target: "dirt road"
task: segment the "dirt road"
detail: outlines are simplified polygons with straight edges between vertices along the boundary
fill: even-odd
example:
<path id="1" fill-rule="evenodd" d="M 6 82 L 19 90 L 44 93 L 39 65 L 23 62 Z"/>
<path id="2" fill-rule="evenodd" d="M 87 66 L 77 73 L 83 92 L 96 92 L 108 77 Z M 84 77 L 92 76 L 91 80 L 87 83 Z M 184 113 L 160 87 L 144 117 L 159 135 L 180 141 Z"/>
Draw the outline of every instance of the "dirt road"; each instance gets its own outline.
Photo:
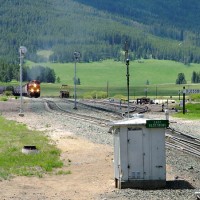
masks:
<path id="1" fill-rule="evenodd" d="M 70 170 L 72 174 L 64 175 L 47 175 L 43 178 L 29 177 L 16 177 L 10 180 L 0 182 L 1 193 L 0 194 L 0 199 L 33 200 L 40 200 L 46 199 L 51 200 L 86 199 L 98 199 L 99 195 L 102 193 L 108 192 L 114 189 L 112 155 L 113 150 L 109 146 L 101 145 L 94 144 L 83 139 L 74 136 L 70 134 L 66 134 L 66 136 L 59 138 L 55 138 L 57 145 L 62 151 L 61 158 L 67 166 L 62 170 Z"/>

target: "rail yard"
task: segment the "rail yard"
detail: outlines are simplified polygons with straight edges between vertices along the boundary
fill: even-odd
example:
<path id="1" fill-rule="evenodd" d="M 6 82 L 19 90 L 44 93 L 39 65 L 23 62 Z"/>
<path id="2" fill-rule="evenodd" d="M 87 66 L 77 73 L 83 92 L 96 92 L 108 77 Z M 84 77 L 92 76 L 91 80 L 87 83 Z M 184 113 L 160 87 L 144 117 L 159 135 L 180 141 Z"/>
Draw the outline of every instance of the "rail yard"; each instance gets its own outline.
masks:
<path id="1" fill-rule="evenodd" d="M 170 124 L 168 129 L 166 129 L 166 149 L 167 171 L 167 184 L 166 188 L 157 190 L 117 189 L 114 188 L 113 170 L 113 135 L 109 133 L 109 122 L 113 121 L 120 120 L 126 117 L 126 103 L 104 100 L 98 101 L 92 100 L 88 101 L 84 100 L 78 100 L 77 105 L 78 109 L 73 109 L 74 105 L 74 100 L 55 98 L 42 98 L 34 99 L 24 98 L 23 108 L 24 112 L 24 117 L 19 117 L 19 101 L 15 99 L 10 100 L 6 102 L 0 102 L 0 109 L 1 115 L 10 120 L 14 120 L 26 124 L 32 129 L 41 130 L 51 137 L 57 146 L 62 149 L 62 159 L 69 159 L 73 160 L 71 166 L 72 174 L 68 176 L 48 178 L 43 179 L 52 184 L 43 183 L 45 182 L 31 178 L 22 179 L 23 185 L 19 178 L 0 183 L 2 190 L 0 198 L 9 199 L 9 198 L 24 199 L 22 194 L 25 194 L 26 199 L 126 199 L 197 199 L 195 192 L 200 191 L 200 126 L 199 121 L 184 120 L 172 117 L 171 114 L 175 109 L 169 110 L 169 118 Z M 150 119 L 158 118 L 165 119 L 166 117 L 161 105 L 153 104 L 138 105 L 134 103 L 130 105 L 130 112 L 133 118 L 135 113 L 141 113 L 146 117 Z M 35 184 L 39 184 L 41 188 L 37 188 Z M 28 189 L 23 192 L 23 186 Z M 13 192 L 8 190 L 14 187 Z M 79 149 L 74 149 L 77 145 Z M 73 146 L 74 150 L 70 151 Z"/>

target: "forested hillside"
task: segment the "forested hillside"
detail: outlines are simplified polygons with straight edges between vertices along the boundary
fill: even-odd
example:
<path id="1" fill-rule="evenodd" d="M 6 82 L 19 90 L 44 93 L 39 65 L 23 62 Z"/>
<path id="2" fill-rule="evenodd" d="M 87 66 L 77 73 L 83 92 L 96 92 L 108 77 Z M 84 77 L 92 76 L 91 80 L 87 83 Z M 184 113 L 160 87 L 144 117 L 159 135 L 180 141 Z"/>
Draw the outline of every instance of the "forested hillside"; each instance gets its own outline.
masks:
<path id="1" fill-rule="evenodd" d="M 49 59 L 53 62 L 73 62 L 73 51 L 81 51 L 81 59 L 83 62 L 96 61 L 109 58 L 113 58 L 117 60 L 124 60 L 123 52 L 124 42 L 128 40 L 129 46 L 129 53 L 130 59 L 150 58 L 174 60 L 182 62 L 186 64 L 193 62 L 200 63 L 200 43 L 199 39 L 200 29 L 200 2 L 197 0 L 192 0 L 188 1 L 184 0 L 122 0 L 124 1 L 116 0 L 44 0 L 6 0 L 0 0 L 0 48 L 0 63 L 8 62 L 13 63 L 18 63 L 18 50 L 21 45 L 26 46 L 28 50 L 27 56 L 30 60 L 37 61 L 43 61 L 41 56 L 37 55 L 37 50 L 50 50 L 53 52 Z"/>
<path id="2" fill-rule="evenodd" d="M 200 25 L 199 21 L 200 17 L 200 5 L 199 0 L 163 0 L 122 0 L 124 1 L 118 0 L 100 0 L 102 1 L 94 0 L 76 0 L 76 1 L 96 8 L 100 10 L 106 11 L 129 18 L 131 18 L 138 22 L 153 26 L 157 24 L 162 25 L 166 27 L 168 26 L 175 27 L 185 30 L 189 30 L 198 31 L 200 30 Z"/>

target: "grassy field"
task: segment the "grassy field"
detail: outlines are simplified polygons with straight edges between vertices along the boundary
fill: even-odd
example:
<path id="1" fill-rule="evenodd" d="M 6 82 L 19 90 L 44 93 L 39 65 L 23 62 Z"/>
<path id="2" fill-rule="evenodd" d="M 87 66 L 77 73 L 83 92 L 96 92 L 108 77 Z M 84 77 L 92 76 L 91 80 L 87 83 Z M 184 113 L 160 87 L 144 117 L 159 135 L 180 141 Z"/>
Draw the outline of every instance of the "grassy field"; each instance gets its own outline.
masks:
<path id="1" fill-rule="evenodd" d="M 186 111 L 184 115 L 181 109 L 181 112 L 179 112 L 173 115 L 176 117 L 182 118 L 185 119 L 195 120 L 200 119 L 200 105 L 199 103 L 195 104 L 188 103 L 187 105 L 186 103 Z"/>
<path id="2" fill-rule="evenodd" d="M 4 179 L 8 179 L 14 175 L 27 176 L 35 176 L 42 177 L 45 173 L 50 172 L 55 168 L 59 168 L 63 166 L 63 164 L 60 160 L 60 151 L 54 145 L 50 144 L 49 140 L 42 132 L 32 131 L 27 129 L 25 125 L 19 124 L 13 121 L 8 121 L 4 119 L 4 118 L 0 116 L 0 125 L 1 123 L 0 130 L 0 180 Z M 28 154 L 24 154 L 21 152 L 23 147 L 27 145 L 35 145 L 39 151 L 39 153 L 34 155 Z M 63 172 L 63 174 L 67 172 Z"/>
<path id="3" fill-rule="evenodd" d="M 130 86 L 146 85 L 147 79 L 150 85 L 167 84 L 174 84 L 177 78 L 178 73 L 184 73 L 188 84 L 191 83 L 192 72 L 194 71 L 199 72 L 200 64 L 192 64 L 189 66 L 176 62 L 172 61 L 160 60 L 155 60 L 152 59 L 148 60 L 144 60 L 141 62 L 135 61 L 131 61 L 129 66 L 130 74 Z M 81 85 L 88 86 L 93 86 L 102 87 L 107 85 L 107 81 L 111 86 L 126 87 L 126 67 L 125 63 L 113 61 L 114 60 L 106 60 L 101 62 L 85 63 L 77 63 L 77 77 L 79 77 L 81 81 Z M 55 70 L 56 75 L 60 77 L 62 83 L 73 85 L 74 69 L 74 63 L 37 63 L 27 62 L 27 66 L 36 66 L 38 65 L 47 66 Z"/>
<path id="4" fill-rule="evenodd" d="M 179 73 L 184 73 L 187 81 L 186 88 L 190 88 L 195 89 L 200 87 L 200 84 L 191 84 L 192 71 L 199 72 L 200 64 L 191 64 L 188 66 L 178 62 L 162 60 L 155 60 L 151 59 L 149 60 L 135 61 L 131 61 L 129 66 L 130 82 L 130 96 L 142 96 L 146 95 L 146 88 L 147 90 L 147 95 L 152 96 L 178 96 L 178 91 L 183 89 L 183 85 L 176 85 L 175 82 Z M 107 61 L 88 63 L 76 63 L 77 73 L 77 78 L 80 78 L 81 85 L 77 87 L 77 95 L 81 96 L 85 93 L 95 91 L 103 91 L 109 94 L 107 96 L 122 95 L 127 96 L 127 79 L 126 77 L 127 71 L 125 63 L 113 61 L 114 60 L 105 60 Z M 33 63 L 27 61 L 27 66 L 35 66 L 40 65 L 45 67 L 46 66 L 54 69 L 57 77 L 60 77 L 61 82 L 58 84 L 42 84 L 43 91 L 41 95 L 50 94 L 52 91 L 52 95 L 57 95 L 59 91 L 61 84 L 68 84 L 73 92 L 74 63 Z M 150 83 L 147 86 L 147 80 Z"/>

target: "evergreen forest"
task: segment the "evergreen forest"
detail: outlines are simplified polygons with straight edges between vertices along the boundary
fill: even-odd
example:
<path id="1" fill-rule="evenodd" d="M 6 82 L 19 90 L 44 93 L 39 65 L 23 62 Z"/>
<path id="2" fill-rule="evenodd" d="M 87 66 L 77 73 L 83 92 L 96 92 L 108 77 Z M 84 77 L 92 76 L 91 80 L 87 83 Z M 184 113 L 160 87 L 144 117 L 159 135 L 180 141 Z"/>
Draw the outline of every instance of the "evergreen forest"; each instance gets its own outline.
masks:
<path id="1" fill-rule="evenodd" d="M 81 54 L 81 62 L 87 62 L 97 61 L 111 58 L 117 60 L 124 60 L 124 43 L 128 43 L 129 56 L 131 60 L 152 58 L 157 59 L 172 60 L 182 62 L 187 65 L 191 63 L 200 63 L 200 4 L 199 0 L 133 0 L 100 0 L 102 1 L 94 0 L 34 0 L 0 0 L 1 5 L 0 10 L 0 68 L 4 69 L 18 67 L 19 59 L 19 46 L 26 46 L 28 50 L 26 57 L 30 60 L 36 62 L 42 62 L 46 61 L 55 62 L 70 62 L 74 61 L 74 57 L 73 52 L 78 50 Z M 47 60 L 38 54 L 38 50 L 47 50 L 52 52 Z M 7 76 L 12 76 L 17 69 L 13 69 L 13 73 Z"/>

